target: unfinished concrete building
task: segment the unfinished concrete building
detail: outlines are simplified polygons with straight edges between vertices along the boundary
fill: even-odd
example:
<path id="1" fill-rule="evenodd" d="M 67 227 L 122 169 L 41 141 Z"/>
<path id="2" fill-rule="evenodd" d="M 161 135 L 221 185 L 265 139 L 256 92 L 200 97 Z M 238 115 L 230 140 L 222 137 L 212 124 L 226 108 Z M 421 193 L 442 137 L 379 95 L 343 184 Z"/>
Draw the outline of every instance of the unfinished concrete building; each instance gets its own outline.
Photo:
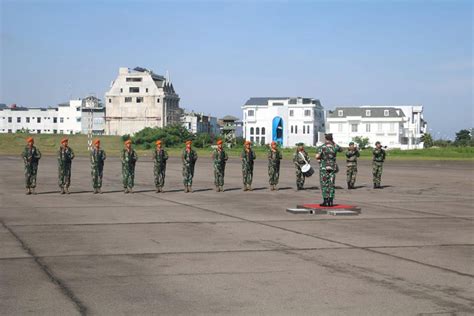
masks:
<path id="1" fill-rule="evenodd" d="M 132 135 L 146 127 L 163 127 L 172 124 L 180 123 L 180 116 L 182 111 L 179 107 L 179 95 L 175 93 L 173 85 L 168 78 L 155 74 L 150 70 L 141 67 L 137 67 L 132 70 L 128 68 L 120 68 L 118 77 L 112 82 L 110 90 L 105 94 L 106 114 L 106 133 L 109 135 L 123 135 L 128 134 Z"/>

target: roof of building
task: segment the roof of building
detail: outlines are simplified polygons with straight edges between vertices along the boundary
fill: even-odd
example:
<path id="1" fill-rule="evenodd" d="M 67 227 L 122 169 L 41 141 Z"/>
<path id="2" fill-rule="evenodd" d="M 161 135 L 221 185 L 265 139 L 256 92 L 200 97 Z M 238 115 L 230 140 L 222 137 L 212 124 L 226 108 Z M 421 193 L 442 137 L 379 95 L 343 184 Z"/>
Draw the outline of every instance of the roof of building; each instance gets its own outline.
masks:
<path id="1" fill-rule="evenodd" d="M 245 105 L 262 105 L 267 106 L 269 100 L 273 100 L 277 101 L 280 100 L 284 101 L 288 100 L 290 105 L 291 104 L 298 104 L 298 99 L 302 100 L 302 104 L 313 104 L 319 102 L 319 100 L 311 98 L 293 97 L 250 97 L 252 98 L 248 99 Z"/>
<path id="2" fill-rule="evenodd" d="M 332 111 L 328 111 L 328 118 L 338 118 L 352 116 L 371 117 L 405 117 L 404 113 L 401 109 L 393 107 L 375 107 L 371 108 L 363 107 L 336 107 L 336 109 Z M 338 110 L 342 110 L 343 112 L 342 116 L 339 116 Z M 384 112 L 386 109 L 390 113 L 386 116 Z M 370 110 L 370 115 L 366 115 L 366 110 Z"/>
<path id="3" fill-rule="evenodd" d="M 229 115 L 224 116 L 221 120 L 226 121 L 238 121 L 239 119 L 239 118 Z"/>

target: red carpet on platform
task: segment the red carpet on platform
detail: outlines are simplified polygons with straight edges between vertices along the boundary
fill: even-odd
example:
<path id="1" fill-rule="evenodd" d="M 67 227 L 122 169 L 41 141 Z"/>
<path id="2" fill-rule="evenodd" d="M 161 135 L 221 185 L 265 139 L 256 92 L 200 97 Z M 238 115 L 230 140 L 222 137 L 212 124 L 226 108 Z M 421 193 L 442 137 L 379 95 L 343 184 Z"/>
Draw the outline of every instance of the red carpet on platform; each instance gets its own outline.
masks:
<path id="1" fill-rule="evenodd" d="M 354 205 L 340 204 L 335 204 L 335 205 L 331 207 L 325 206 L 320 206 L 319 203 L 317 204 L 307 204 L 299 205 L 298 207 L 310 209 L 354 209 L 358 207 Z"/>

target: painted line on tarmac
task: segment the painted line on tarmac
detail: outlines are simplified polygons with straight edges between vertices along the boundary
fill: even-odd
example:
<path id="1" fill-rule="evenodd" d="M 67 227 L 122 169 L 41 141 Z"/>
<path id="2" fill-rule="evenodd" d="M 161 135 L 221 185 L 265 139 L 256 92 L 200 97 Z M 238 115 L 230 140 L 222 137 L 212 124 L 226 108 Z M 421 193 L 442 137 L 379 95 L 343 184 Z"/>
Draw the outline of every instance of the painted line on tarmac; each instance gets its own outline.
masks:
<path id="1" fill-rule="evenodd" d="M 87 307 L 84 304 L 73 292 L 65 283 L 65 282 L 56 276 L 48 266 L 47 264 L 43 262 L 27 244 L 8 226 L 4 222 L 0 220 L 0 222 L 5 229 L 11 233 L 14 237 L 20 244 L 23 249 L 30 255 L 39 267 L 46 275 L 48 279 L 58 286 L 62 294 L 72 302 L 81 315 L 87 315 L 88 313 Z"/>

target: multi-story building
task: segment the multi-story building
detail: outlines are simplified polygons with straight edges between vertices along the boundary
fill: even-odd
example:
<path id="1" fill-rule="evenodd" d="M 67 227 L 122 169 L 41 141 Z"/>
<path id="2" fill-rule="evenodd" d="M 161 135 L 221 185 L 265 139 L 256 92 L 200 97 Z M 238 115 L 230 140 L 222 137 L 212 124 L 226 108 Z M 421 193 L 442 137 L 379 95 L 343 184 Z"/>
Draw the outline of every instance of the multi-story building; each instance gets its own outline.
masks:
<path id="1" fill-rule="evenodd" d="M 379 140 L 382 144 L 391 148 L 412 149 L 423 148 L 422 136 L 427 130 L 427 124 L 423 117 L 423 106 L 362 106 L 360 107 L 336 107 L 336 109 L 328 112 L 326 125 L 328 132 L 332 133 L 335 141 L 340 145 L 345 146 L 357 136 L 369 139 L 370 146 L 374 146 L 375 142 Z"/>
<path id="2" fill-rule="evenodd" d="M 146 127 L 163 127 L 170 124 L 176 124 L 180 123 L 181 110 L 179 107 L 179 97 L 176 93 L 172 84 L 168 79 L 163 76 L 155 74 L 150 70 L 143 68 L 137 67 L 132 70 L 128 68 L 120 68 L 118 77 L 112 82 L 110 90 L 105 94 L 106 114 L 106 133 L 112 135 L 118 135 L 133 134 L 141 130 Z"/>
<path id="3" fill-rule="evenodd" d="M 303 143 L 308 146 L 315 146 L 318 141 L 318 132 L 322 132 L 325 130 L 324 111 L 319 100 L 310 98 L 292 97 L 259 97 L 257 98 L 251 98 L 242 106 L 243 114 L 243 135 L 245 139 L 257 144 L 268 144 L 275 141 L 285 147 L 295 146 L 298 143 Z"/>
<path id="4" fill-rule="evenodd" d="M 209 115 L 204 115 L 203 113 L 187 112 L 185 111 L 181 116 L 181 121 L 183 126 L 191 133 L 195 134 L 202 133 L 206 133 L 214 136 L 219 134 L 219 127 L 217 123 L 217 118 Z"/>
<path id="5" fill-rule="evenodd" d="M 49 134 L 66 134 L 87 133 L 90 126 L 94 134 L 103 134 L 104 130 L 104 109 L 98 100 L 93 97 L 89 97 L 85 99 L 70 100 L 69 102 L 58 104 L 58 107 L 40 108 L 35 108 L 19 107 L 15 105 L 8 107 L 4 106 L 0 108 L 0 133 L 14 133 L 18 131 L 28 131 L 29 133 L 38 134 L 44 133 Z M 92 109 L 88 107 L 86 101 L 92 98 L 95 99 L 96 106 Z M 93 119 L 90 125 L 88 124 L 89 118 Z M 93 115 L 90 114 L 93 110 Z"/>

